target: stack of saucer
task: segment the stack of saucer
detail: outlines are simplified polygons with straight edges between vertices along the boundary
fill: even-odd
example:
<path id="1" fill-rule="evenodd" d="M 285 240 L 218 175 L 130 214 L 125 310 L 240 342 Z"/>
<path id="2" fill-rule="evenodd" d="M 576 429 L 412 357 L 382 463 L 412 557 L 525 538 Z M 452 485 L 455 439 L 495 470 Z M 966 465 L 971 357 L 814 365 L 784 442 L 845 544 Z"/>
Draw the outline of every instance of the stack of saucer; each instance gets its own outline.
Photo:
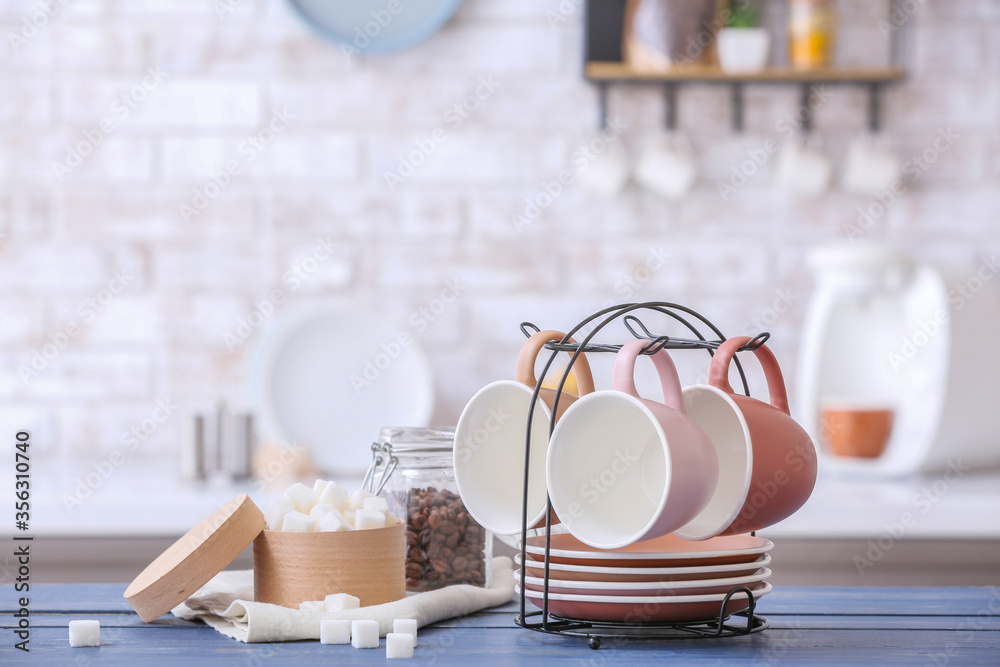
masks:
<path id="1" fill-rule="evenodd" d="M 774 546 L 768 539 L 747 535 L 717 537 L 702 541 L 687 541 L 673 534 L 612 550 L 597 549 L 583 543 L 568 533 L 552 534 L 549 562 L 548 612 L 556 616 L 586 621 L 639 623 L 654 622 L 686 623 L 718 619 L 724 597 L 735 588 L 746 587 L 758 599 L 772 590 L 766 579 L 771 575 L 769 550 Z M 544 595 L 545 536 L 527 537 L 527 563 L 522 563 L 518 554 L 517 563 L 524 566 L 525 596 L 541 609 Z M 736 592 L 725 607 L 727 616 L 750 606 L 746 592 Z M 520 583 L 522 577 L 520 568 L 513 574 Z"/>

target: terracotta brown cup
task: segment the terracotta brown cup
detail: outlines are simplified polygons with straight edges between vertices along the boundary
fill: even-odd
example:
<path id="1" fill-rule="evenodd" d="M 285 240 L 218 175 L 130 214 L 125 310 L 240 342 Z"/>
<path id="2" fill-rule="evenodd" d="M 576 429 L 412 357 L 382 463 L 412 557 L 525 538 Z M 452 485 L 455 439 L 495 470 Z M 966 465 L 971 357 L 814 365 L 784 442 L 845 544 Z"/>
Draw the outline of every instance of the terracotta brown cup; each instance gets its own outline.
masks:
<path id="1" fill-rule="evenodd" d="M 404 546 L 405 542 L 403 521 L 398 521 L 394 525 L 383 528 L 334 532 L 292 532 L 263 530 L 254 541 L 254 600 L 297 609 L 302 601 L 324 600 L 328 594 L 346 593 L 359 598 L 361 606 L 372 606 L 401 599 L 406 595 Z"/>
<path id="2" fill-rule="evenodd" d="M 887 445 L 891 432 L 894 419 L 894 412 L 891 408 L 870 406 L 827 405 L 821 409 L 822 438 L 833 453 L 838 456 L 847 457 L 875 458 L 881 455 Z"/>
<path id="3" fill-rule="evenodd" d="M 701 426 L 715 447 L 719 462 L 719 480 L 715 493 L 702 512 L 675 533 L 688 540 L 703 540 L 719 535 L 733 535 L 751 532 L 774 524 L 791 515 L 805 503 L 814 488 L 817 472 L 817 459 L 815 447 L 809 435 L 790 416 L 784 382 L 777 360 L 765 345 L 753 351 L 763 369 L 769 392 L 770 403 L 735 393 L 729 383 L 729 368 L 736 351 L 751 340 L 748 336 L 726 340 L 715 353 L 709 371 L 709 384 L 689 387 L 684 390 L 684 401 L 688 416 Z"/>
<path id="4" fill-rule="evenodd" d="M 527 418 L 536 381 L 534 370 L 537 357 L 547 342 L 563 340 L 565 333 L 548 329 L 531 336 L 522 347 L 516 364 L 515 381 L 500 381 L 489 384 L 474 395 L 464 409 L 456 427 L 454 462 L 456 484 L 467 510 L 478 523 L 499 536 L 515 535 L 521 532 Z M 543 525 L 546 503 L 545 466 L 551 410 L 556 391 L 542 387 L 532 418 L 527 507 L 527 526 L 534 527 Z M 592 374 L 585 356 L 580 355 L 573 366 L 581 396 L 594 390 Z M 577 397 L 563 391 L 557 407 L 557 420 L 573 403 Z"/>
<path id="5" fill-rule="evenodd" d="M 633 375 L 638 355 L 650 341 L 635 340 L 623 345 L 616 357 L 613 372 L 613 389 L 583 396 L 569 408 L 555 427 L 549 448 L 546 471 L 550 500 L 570 533 L 584 543 L 599 549 L 615 549 L 668 534 L 692 520 L 705 506 L 716 488 L 718 465 L 715 449 L 704 431 L 685 414 L 680 383 L 673 362 L 663 349 L 649 356 L 658 372 L 664 397 L 663 403 L 639 397 Z"/>

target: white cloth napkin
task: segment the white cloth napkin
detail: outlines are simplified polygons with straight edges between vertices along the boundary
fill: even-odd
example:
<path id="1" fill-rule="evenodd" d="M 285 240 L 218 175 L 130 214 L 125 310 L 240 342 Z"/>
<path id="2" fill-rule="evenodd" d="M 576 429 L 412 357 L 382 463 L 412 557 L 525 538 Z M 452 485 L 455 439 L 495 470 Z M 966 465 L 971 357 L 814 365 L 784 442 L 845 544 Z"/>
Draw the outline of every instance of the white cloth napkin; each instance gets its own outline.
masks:
<path id="1" fill-rule="evenodd" d="M 507 556 L 493 559 L 493 568 L 490 588 L 484 588 L 468 585 L 455 585 L 406 597 L 393 602 L 341 612 L 311 612 L 253 601 L 253 570 L 225 571 L 217 575 L 185 602 L 171 611 L 176 616 L 186 620 L 200 619 L 224 635 L 248 643 L 306 640 L 318 640 L 320 636 L 320 621 L 326 619 L 345 619 L 350 620 L 371 619 L 379 622 L 381 637 L 391 632 L 394 619 L 417 619 L 418 628 L 445 619 L 469 614 L 508 602 L 514 595 L 513 563 Z"/>

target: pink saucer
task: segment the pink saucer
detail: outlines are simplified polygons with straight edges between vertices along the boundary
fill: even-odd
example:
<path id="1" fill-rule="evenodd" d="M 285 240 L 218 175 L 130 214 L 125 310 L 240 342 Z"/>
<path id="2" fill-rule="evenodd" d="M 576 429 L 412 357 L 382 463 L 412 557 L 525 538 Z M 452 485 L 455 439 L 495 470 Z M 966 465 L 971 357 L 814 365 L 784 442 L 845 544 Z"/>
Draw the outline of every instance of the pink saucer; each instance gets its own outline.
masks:
<path id="1" fill-rule="evenodd" d="M 568 533 L 551 534 L 550 562 L 577 565 L 595 565 L 605 567 L 675 567 L 745 563 L 755 560 L 762 554 L 771 550 L 773 543 L 764 538 L 747 535 L 723 536 L 700 541 L 689 541 L 672 534 L 651 540 L 635 543 L 615 550 L 601 550 L 585 544 Z M 529 558 L 538 561 L 544 560 L 545 534 L 527 538 L 527 553 Z"/>
<path id="2" fill-rule="evenodd" d="M 552 614 L 564 618 L 589 621 L 634 623 L 641 622 L 698 622 L 718 619 L 725 594 L 685 596 L 645 597 L 611 597 L 580 595 L 563 595 L 549 592 L 548 601 L 548 611 Z M 746 609 L 750 605 L 745 593 L 737 592 L 726 605 L 726 615 Z M 771 585 L 765 582 L 751 589 L 756 600 L 771 592 Z M 542 608 L 542 593 L 528 590 L 525 596 L 537 607 Z"/>

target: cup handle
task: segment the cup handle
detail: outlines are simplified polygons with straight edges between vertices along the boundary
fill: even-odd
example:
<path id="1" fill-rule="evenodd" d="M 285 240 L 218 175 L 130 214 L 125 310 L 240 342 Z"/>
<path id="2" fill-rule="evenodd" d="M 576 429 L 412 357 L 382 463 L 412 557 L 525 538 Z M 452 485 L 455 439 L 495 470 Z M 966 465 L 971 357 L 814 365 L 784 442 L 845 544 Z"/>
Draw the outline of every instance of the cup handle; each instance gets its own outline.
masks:
<path id="1" fill-rule="evenodd" d="M 552 330 L 543 330 L 531 336 L 523 345 L 518 356 L 515 373 L 515 380 L 533 389 L 537 383 L 534 368 L 537 357 L 544 345 L 549 342 L 561 342 L 565 336 L 563 332 Z M 594 386 L 592 374 L 589 364 L 585 355 L 581 354 L 577 359 L 573 367 L 577 380 L 580 396 L 594 391 Z M 571 338 L 566 342 L 575 343 L 576 341 Z"/>
<path id="2" fill-rule="evenodd" d="M 775 357 L 766 345 L 762 345 L 753 351 L 763 370 L 767 384 L 770 404 L 774 407 L 790 415 L 785 385 L 780 367 Z M 720 345 L 712 359 L 709 371 L 709 384 L 729 394 L 735 394 L 728 380 L 730 364 L 738 349 L 750 341 L 750 337 L 742 336 L 728 339 Z"/>
<path id="3" fill-rule="evenodd" d="M 613 369 L 612 388 L 640 399 L 634 380 L 634 374 L 636 361 L 641 351 L 652 341 L 645 339 L 636 339 L 622 346 L 616 356 Z M 661 349 L 650 356 L 658 373 L 666 405 L 680 412 L 685 413 L 681 387 L 678 374 L 672 360 L 665 350 Z"/>

